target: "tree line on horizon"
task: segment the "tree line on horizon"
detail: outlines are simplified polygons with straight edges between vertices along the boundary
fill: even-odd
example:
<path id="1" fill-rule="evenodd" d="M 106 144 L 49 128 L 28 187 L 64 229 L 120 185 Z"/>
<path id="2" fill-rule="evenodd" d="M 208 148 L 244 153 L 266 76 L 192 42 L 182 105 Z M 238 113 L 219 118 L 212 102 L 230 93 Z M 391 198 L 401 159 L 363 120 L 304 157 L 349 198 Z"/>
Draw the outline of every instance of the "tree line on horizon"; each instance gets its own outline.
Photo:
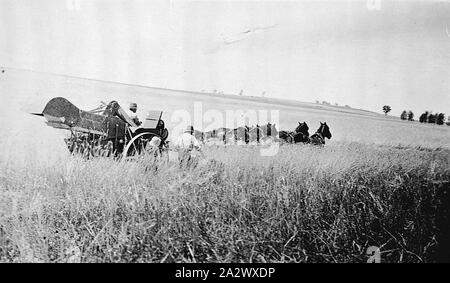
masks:
<path id="1" fill-rule="evenodd" d="M 450 117 L 449 115 L 448 120 L 449 121 L 445 122 L 445 114 L 443 113 L 436 113 L 434 114 L 428 111 L 424 111 L 419 118 L 419 122 L 422 123 L 429 123 L 434 124 L 441 125 L 445 124 L 450 126 Z M 414 118 L 414 114 L 410 109 L 409 111 L 403 110 L 400 115 L 400 119 L 402 120 L 415 121 Z M 382 109 L 386 116 L 392 109 L 389 105 L 384 105 Z"/>
<path id="2" fill-rule="evenodd" d="M 429 123 L 441 125 L 445 124 L 445 114 L 443 113 L 436 113 L 434 114 L 428 111 L 425 111 L 419 118 L 419 122 L 422 123 Z M 450 117 L 449 115 L 448 120 L 447 125 L 450 125 Z"/>
<path id="3" fill-rule="evenodd" d="M 441 125 L 445 124 L 445 114 L 443 113 L 437 113 L 433 114 L 428 111 L 426 111 L 420 115 L 419 120 L 420 123 L 428 123 Z M 413 121 L 414 121 L 414 114 L 410 109 L 409 111 L 403 110 L 401 114 L 400 115 L 400 119 L 404 120 Z M 447 125 L 450 125 L 450 117 L 449 115 L 448 120 Z"/>
<path id="4" fill-rule="evenodd" d="M 414 114 L 411 110 L 407 111 L 405 110 L 401 113 L 400 118 L 403 120 L 414 121 Z"/>

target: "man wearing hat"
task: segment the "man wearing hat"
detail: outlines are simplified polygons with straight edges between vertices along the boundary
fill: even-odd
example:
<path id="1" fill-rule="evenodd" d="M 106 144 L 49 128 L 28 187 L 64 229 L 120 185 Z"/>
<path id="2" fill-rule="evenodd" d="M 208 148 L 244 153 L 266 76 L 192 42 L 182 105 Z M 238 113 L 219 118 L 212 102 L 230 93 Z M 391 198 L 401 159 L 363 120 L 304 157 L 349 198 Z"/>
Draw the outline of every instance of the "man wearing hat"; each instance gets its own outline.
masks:
<path id="1" fill-rule="evenodd" d="M 196 149 L 200 149 L 200 144 L 194 135 L 194 130 L 193 126 L 187 126 L 185 130 L 181 136 L 174 142 L 175 146 L 179 147 L 179 148 L 191 150 Z"/>
<path id="2" fill-rule="evenodd" d="M 192 157 L 192 151 L 197 150 L 197 153 L 200 149 L 200 144 L 193 134 L 194 134 L 194 130 L 193 126 L 187 126 L 186 130 L 183 133 L 174 143 L 175 147 L 178 148 L 178 158 L 181 164 L 191 164 L 193 160 Z"/>
<path id="3" fill-rule="evenodd" d="M 137 103 L 130 103 L 130 107 L 129 108 L 130 112 L 127 113 L 129 116 L 138 127 L 141 123 L 136 113 L 137 111 Z"/>

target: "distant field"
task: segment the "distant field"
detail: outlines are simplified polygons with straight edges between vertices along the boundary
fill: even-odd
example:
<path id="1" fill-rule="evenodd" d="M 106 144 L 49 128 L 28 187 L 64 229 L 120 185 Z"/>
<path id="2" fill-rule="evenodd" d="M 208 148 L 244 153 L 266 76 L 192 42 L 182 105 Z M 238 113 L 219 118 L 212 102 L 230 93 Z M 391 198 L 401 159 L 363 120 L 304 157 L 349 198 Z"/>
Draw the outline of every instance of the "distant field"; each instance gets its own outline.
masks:
<path id="1" fill-rule="evenodd" d="M 423 262 L 450 261 L 449 242 L 450 127 L 407 122 L 358 110 L 343 112 L 332 107 L 319 109 L 312 103 L 285 104 L 278 102 L 273 104 L 246 99 L 217 98 L 211 95 L 116 84 L 14 70 L 7 70 L 0 78 L 0 132 L 0 262 L 313 262 L 366 262 L 366 250 L 372 246 L 379 247 L 384 262 Z M 301 145 L 283 145 L 276 156 L 262 157 L 258 148 L 249 146 L 205 147 L 203 157 L 195 164 L 181 168 L 176 160 L 156 162 L 147 156 L 134 161 L 116 161 L 102 158 L 86 160 L 68 155 L 63 140 L 65 132 L 46 126 L 42 118 L 27 114 L 41 111 L 48 100 L 56 96 L 64 96 L 82 109 L 88 110 L 96 107 L 100 101 L 118 100 L 123 105 L 135 100 L 145 109 L 163 109 L 166 123 L 170 130 L 177 123 L 171 119 L 175 110 L 184 109 L 192 114 L 194 102 L 202 102 L 205 110 L 276 109 L 280 111 L 279 129 L 293 129 L 299 120 L 308 122 L 311 135 L 323 120 L 327 122 L 333 135 L 324 148 Z"/>
<path id="2" fill-rule="evenodd" d="M 0 95 L 2 103 L 0 103 L 0 132 L 0 146 L 21 149 L 12 151 L 16 159 L 26 159 L 31 153 L 45 158 L 52 155 L 65 153 L 63 139 L 65 133 L 48 127 L 40 117 L 28 115 L 32 112 L 41 112 L 48 101 L 55 96 L 64 96 L 81 109 L 88 110 L 97 107 L 101 101 L 116 100 L 126 108 L 131 101 L 137 102 L 143 111 L 153 109 L 164 110 L 163 118 L 169 130 L 169 140 L 178 134 L 173 131 L 178 122 L 173 115 L 176 110 L 188 111 L 193 119 L 194 103 L 201 103 L 203 112 L 210 110 L 217 110 L 225 116 L 226 110 L 279 110 L 278 130 L 283 129 L 293 130 L 299 121 L 308 123 L 312 135 L 317 129 L 322 121 L 326 121 L 333 135 L 328 144 L 336 142 L 356 142 L 410 146 L 442 147 L 450 148 L 450 126 L 424 125 L 417 122 L 408 122 L 367 111 L 330 106 L 319 105 L 311 103 L 286 101 L 268 98 L 262 99 L 255 98 L 179 91 L 128 85 L 32 72 L 20 70 L 6 69 L 5 73 L 0 74 Z M 208 122 L 204 121 L 204 127 L 209 126 Z"/>

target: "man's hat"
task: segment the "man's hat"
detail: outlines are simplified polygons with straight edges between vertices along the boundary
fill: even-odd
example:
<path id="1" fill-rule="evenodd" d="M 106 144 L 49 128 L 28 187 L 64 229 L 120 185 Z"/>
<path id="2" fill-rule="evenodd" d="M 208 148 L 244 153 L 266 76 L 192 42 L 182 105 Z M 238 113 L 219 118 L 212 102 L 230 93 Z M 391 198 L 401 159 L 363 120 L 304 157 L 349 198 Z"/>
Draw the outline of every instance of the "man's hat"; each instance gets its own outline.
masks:
<path id="1" fill-rule="evenodd" d="M 129 109 L 130 107 L 130 109 L 133 108 L 137 108 L 137 103 L 130 103 Z"/>

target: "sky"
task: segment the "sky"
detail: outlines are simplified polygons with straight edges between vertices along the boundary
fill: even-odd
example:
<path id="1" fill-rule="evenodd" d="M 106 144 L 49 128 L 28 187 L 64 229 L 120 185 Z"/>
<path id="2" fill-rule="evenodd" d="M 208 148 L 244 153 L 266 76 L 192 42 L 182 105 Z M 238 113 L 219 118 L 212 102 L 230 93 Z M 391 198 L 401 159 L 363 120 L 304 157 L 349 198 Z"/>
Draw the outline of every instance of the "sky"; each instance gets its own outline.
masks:
<path id="1" fill-rule="evenodd" d="M 309 102 L 324 101 L 380 112 L 383 105 L 391 105 L 393 115 L 399 115 L 402 110 L 412 110 L 418 116 L 425 110 L 450 114 L 450 2 L 365 0 L 361 1 L 168 1 L 66 0 L 14 1 L 0 0 L 0 66 L 18 68 L 157 87 L 207 92 L 220 91 L 225 93 L 261 96 L 292 99 Z"/>

